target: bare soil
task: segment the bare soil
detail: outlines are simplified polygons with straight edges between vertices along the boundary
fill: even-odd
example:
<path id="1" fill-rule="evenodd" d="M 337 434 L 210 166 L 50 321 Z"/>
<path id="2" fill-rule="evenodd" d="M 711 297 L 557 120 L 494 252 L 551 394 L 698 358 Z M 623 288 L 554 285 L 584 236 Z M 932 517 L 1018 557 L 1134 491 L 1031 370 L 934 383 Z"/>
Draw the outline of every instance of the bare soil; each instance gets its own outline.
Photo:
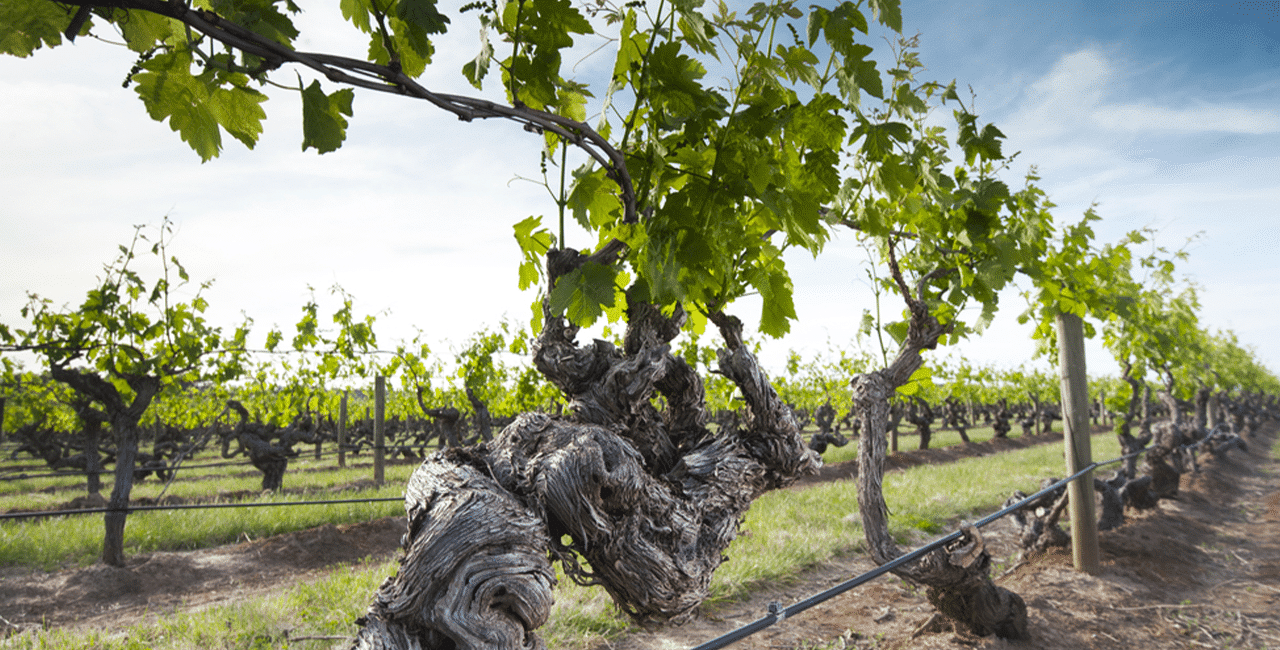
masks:
<path id="1" fill-rule="evenodd" d="M 1118 648 L 1137 650 L 1176 648 L 1280 648 L 1280 463 L 1269 456 L 1278 428 L 1273 422 L 1249 443 L 1249 452 L 1231 451 L 1225 459 L 1205 459 L 1198 474 L 1184 476 L 1178 499 L 1162 502 L 1156 510 L 1132 515 L 1124 526 L 1101 534 L 1102 572 L 1093 577 L 1074 570 L 1069 548 L 1026 559 L 1019 558 L 1011 529 L 1003 519 L 982 530 L 999 572 L 998 583 L 1021 595 L 1028 605 L 1031 639 L 1021 642 L 973 637 L 936 622 L 922 590 L 886 575 L 735 643 L 732 648 L 1035 648 L 1039 649 Z M 320 528 L 201 551 L 149 553 L 135 557 L 125 569 L 97 566 L 49 573 L 13 568 L 0 570 L 0 634 L 34 626 L 113 629 L 137 624 L 172 611 L 190 611 L 272 592 L 361 560 L 393 558 L 405 529 L 403 517 L 391 517 L 360 524 Z M 766 615 L 770 601 L 790 605 L 873 567 L 865 557 L 851 553 L 807 570 L 787 583 L 767 586 L 746 600 L 706 605 L 696 618 L 683 626 L 637 630 L 621 638 L 595 644 L 593 650 L 640 650 L 695 647 Z M 935 450 L 901 452 L 888 459 L 890 469 L 984 454 L 1061 438 L 1052 434 Z M 850 480 L 851 466 L 837 463 L 807 481 Z"/>

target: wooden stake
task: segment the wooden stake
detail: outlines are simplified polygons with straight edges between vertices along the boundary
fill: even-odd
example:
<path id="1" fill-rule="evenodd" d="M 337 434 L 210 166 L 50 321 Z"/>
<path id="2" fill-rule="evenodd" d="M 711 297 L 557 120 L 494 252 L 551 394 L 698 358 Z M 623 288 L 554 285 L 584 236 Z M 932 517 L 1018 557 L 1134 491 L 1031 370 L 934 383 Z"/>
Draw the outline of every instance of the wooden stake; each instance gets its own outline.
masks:
<path id="1" fill-rule="evenodd" d="M 385 385 L 385 377 L 378 375 L 375 379 L 375 403 L 374 426 L 374 481 L 376 486 L 381 487 L 384 482 L 385 459 L 384 448 Z"/>
<path id="2" fill-rule="evenodd" d="M 1089 404 L 1082 320 L 1073 314 L 1059 314 L 1056 319 L 1058 332 L 1066 470 L 1069 476 L 1092 464 L 1089 419 Z M 1092 471 L 1068 484 L 1073 548 L 1073 558 L 1076 569 L 1090 575 L 1097 575 L 1100 571 L 1097 519 L 1095 509 Z"/>
<path id="3" fill-rule="evenodd" d="M 340 401 L 339 418 L 337 425 L 338 467 L 346 467 L 345 457 L 346 427 L 348 400 L 348 395 L 345 391 Z"/>

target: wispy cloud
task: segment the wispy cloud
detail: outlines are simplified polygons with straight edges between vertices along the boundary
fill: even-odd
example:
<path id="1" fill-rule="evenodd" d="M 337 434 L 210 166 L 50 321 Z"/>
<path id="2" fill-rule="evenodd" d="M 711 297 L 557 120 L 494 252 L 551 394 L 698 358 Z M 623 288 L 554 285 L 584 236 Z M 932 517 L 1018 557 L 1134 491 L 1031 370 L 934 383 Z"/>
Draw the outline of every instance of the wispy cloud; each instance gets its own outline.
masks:
<path id="1" fill-rule="evenodd" d="M 1049 71 L 1027 89 L 1024 103 L 1010 116 L 1008 132 L 1035 139 L 1054 139 L 1066 133 L 1075 131 L 1078 125 L 1089 122 L 1092 110 L 1102 103 L 1104 92 L 1114 75 L 1112 65 L 1101 52 L 1094 50 L 1083 50 L 1065 56 L 1058 60 Z"/>
<path id="2" fill-rule="evenodd" d="M 1191 106 L 1176 106 L 1175 91 L 1170 89 L 1157 95 L 1122 102 L 1112 99 L 1134 94 L 1139 84 L 1117 71 L 1121 68 L 1107 53 L 1095 48 L 1087 48 L 1061 57 L 1046 74 L 1029 86 L 1024 103 L 1013 114 L 1011 124 L 1015 129 L 1031 137 L 1052 138 L 1081 127 L 1136 134 L 1170 135 L 1214 132 L 1253 135 L 1280 133 L 1280 110 L 1255 106 L 1200 101 Z"/>
<path id="3" fill-rule="evenodd" d="M 1204 105 L 1188 108 L 1171 108 L 1150 104 L 1120 104 L 1099 106 L 1092 113 L 1092 119 L 1103 128 L 1125 131 L 1155 131 L 1189 133 L 1198 133 L 1209 131 L 1248 134 L 1264 134 L 1280 132 L 1280 111 L 1224 105 Z"/>

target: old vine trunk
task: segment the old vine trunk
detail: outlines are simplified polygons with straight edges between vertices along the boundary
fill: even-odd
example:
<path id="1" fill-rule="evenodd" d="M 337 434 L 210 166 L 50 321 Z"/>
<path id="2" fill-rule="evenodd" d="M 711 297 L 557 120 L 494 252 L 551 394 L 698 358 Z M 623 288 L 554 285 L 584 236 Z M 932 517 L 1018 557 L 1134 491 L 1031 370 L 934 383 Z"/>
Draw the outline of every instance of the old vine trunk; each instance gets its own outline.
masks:
<path id="1" fill-rule="evenodd" d="M 887 506 L 882 489 L 886 443 L 885 433 L 890 418 L 890 400 L 898 386 L 904 385 L 922 364 L 921 350 L 932 349 L 948 329 L 929 313 L 923 299 L 913 298 L 897 270 L 895 261 L 893 268 L 910 313 L 908 332 L 894 361 L 884 369 L 855 376 L 851 382 L 854 406 L 862 420 L 857 460 L 858 504 L 871 555 L 878 564 L 886 564 L 902 554 L 889 531 Z M 940 613 L 978 636 L 994 635 L 1011 639 L 1027 639 L 1026 605 L 1018 594 L 995 585 L 989 576 L 990 558 L 977 528 L 969 527 L 960 539 L 913 562 L 893 570 L 895 575 L 926 586 L 928 598 Z"/>
<path id="2" fill-rule="evenodd" d="M 748 406 L 742 427 L 713 433 L 708 429 L 701 378 L 669 348 L 685 317 L 679 307 L 670 317 L 641 301 L 631 300 L 623 349 L 599 340 L 581 348 L 574 340 L 578 329 L 550 313 L 535 348 L 535 364 L 568 398 L 567 416 L 524 413 L 490 442 L 435 453 L 415 471 L 405 497 L 409 522 L 401 571 L 382 585 L 362 623 L 354 648 L 542 648 L 535 631 L 549 616 L 554 580 L 550 560 L 560 561 L 565 574 L 579 583 L 602 585 L 621 608 L 638 621 L 681 621 L 706 599 L 711 578 L 753 498 L 820 467 L 820 458 L 804 444 L 792 413 L 779 398 L 741 338 L 741 324 L 729 315 L 711 314 L 726 343 L 718 359 L 719 371 L 738 385 Z M 573 251 L 553 251 L 547 264 L 553 280 L 589 260 Z"/>

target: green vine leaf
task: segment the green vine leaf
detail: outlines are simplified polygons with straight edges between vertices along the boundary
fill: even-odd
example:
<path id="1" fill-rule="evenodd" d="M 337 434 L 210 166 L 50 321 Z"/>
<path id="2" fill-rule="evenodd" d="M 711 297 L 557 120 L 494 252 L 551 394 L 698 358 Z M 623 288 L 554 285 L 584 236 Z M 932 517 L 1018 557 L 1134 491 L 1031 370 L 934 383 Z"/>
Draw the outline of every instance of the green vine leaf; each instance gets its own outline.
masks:
<path id="1" fill-rule="evenodd" d="M 427 35 L 447 33 L 450 18 L 438 12 L 435 0 L 399 0 L 395 7 L 395 15 L 407 25 L 406 37 L 414 39 L 418 39 L 422 44 L 427 44 Z"/>
<path id="2" fill-rule="evenodd" d="M 762 334 L 779 338 L 790 330 L 790 321 L 796 317 L 793 295 L 793 288 L 791 280 L 782 264 L 777 258 L 756 269 L 748 278 L 750 285 L 758 291 L 763 301 L 759 328 Z"/>
<path id="3" fill-rule="evenodd" d="M 902 17 L 901 13 L 900 0 L 869 0 L 869 5 L 874 16 L 885 26 L 896 32 L 902 32 Z"/>
<path id="4" fill-rule="evenodd" d="M 554 244 L 554 236 L 544 228 L 540 228 L 541 220 L 538 216 L 531 216 L 514 225 L 514 235 L 521 250 L 524 261 L 519 265 L 519 289 L 523 291 L 535 285 L 541 281 L 542 273 L 542 260 L 546 253 Z"/>
<path id="5" fill-rule="evenodd" d="M 907 382 L 896 388 L 896 392 L 901 395 L 910 397 L 916 395 L 934 386 L 933 379 L 934 372 L 929 366 L 921 365 L 910 377 Z"/>
<path id="6" fill-rule="evenodd" d="M 481 48 L 476 57 L 464 65 L 462 71 L 465 78 L 477 89 L 482 89 L 482 81 L 487 76 L 490 62 L 494 54 L 494 50 L 489 39 L 489 29 L 491 22 L 488 16 L 480 16 L 480 32 Z"/>
<path id="7" fill-rule="evenodd" d="M 576 221 L 585 229 L 594 230 L 621 219 L 622 205 L 616 194 L 612 192 L 613 183 L 607 176 L 606 172 L 601 168 L 583 167 L 573 172 L 574 182 L 568 197 L 568 205 Z"/>
<path id="8" fill-rule="evenodd" d="M 279 10 L 277 0 L 208 0 L 211 9 L 222 18 L 236 23 L 249 30 L 276 41 L 290 45 L 299 34 L 291 19 Z M 286 10 L 296 14 L 300 9 L 291 1 L 286 3 Z"/>
<path id="9" fill-rule="evenodd" d="M 69 25 L 72 16 L 57 4 L 43 0 L 6 0 L 0 3 L 0 53 L 26 58 L 42 47 L 55 47 L 62 43 L 62 33 Z"/>
<path id="10" fill-rule="evenodd" d="M 182 25 L 179 21 L 163 16 L 146 12 L 132 12 L 129 20 L 117 23 L 129 49 L 134 52 L 141 53 L 148 52 L 159 43 L 169 44 L 175 46 L 179 44 L 179 36 L 185 41 Z"/>
<path id="11" fill-rule="evenodd" d="M 591 325 L 604 313 L 604 309 L 615 307 L 617 292 L 615 288 L 618 274 L 612 266 L 588 262 L 559 278 L 549 296 L 550 309 L 553 315 L 563 315 L 569 318 L 572 322 L 584 325 Z"/>
<path id="12" fill-rule="evenodd" d="M 347 118 L 353 115 L 352 103 L 355 95 L 351 89 L 342 89 L 328 96 L 322 91 L 318 81 L 314 81 L 301 92 L 303 111 L 303 138 L 302 149 L 314 148 L 321 154 L 331 152 L 340 148 L 346 136 Z"/>

